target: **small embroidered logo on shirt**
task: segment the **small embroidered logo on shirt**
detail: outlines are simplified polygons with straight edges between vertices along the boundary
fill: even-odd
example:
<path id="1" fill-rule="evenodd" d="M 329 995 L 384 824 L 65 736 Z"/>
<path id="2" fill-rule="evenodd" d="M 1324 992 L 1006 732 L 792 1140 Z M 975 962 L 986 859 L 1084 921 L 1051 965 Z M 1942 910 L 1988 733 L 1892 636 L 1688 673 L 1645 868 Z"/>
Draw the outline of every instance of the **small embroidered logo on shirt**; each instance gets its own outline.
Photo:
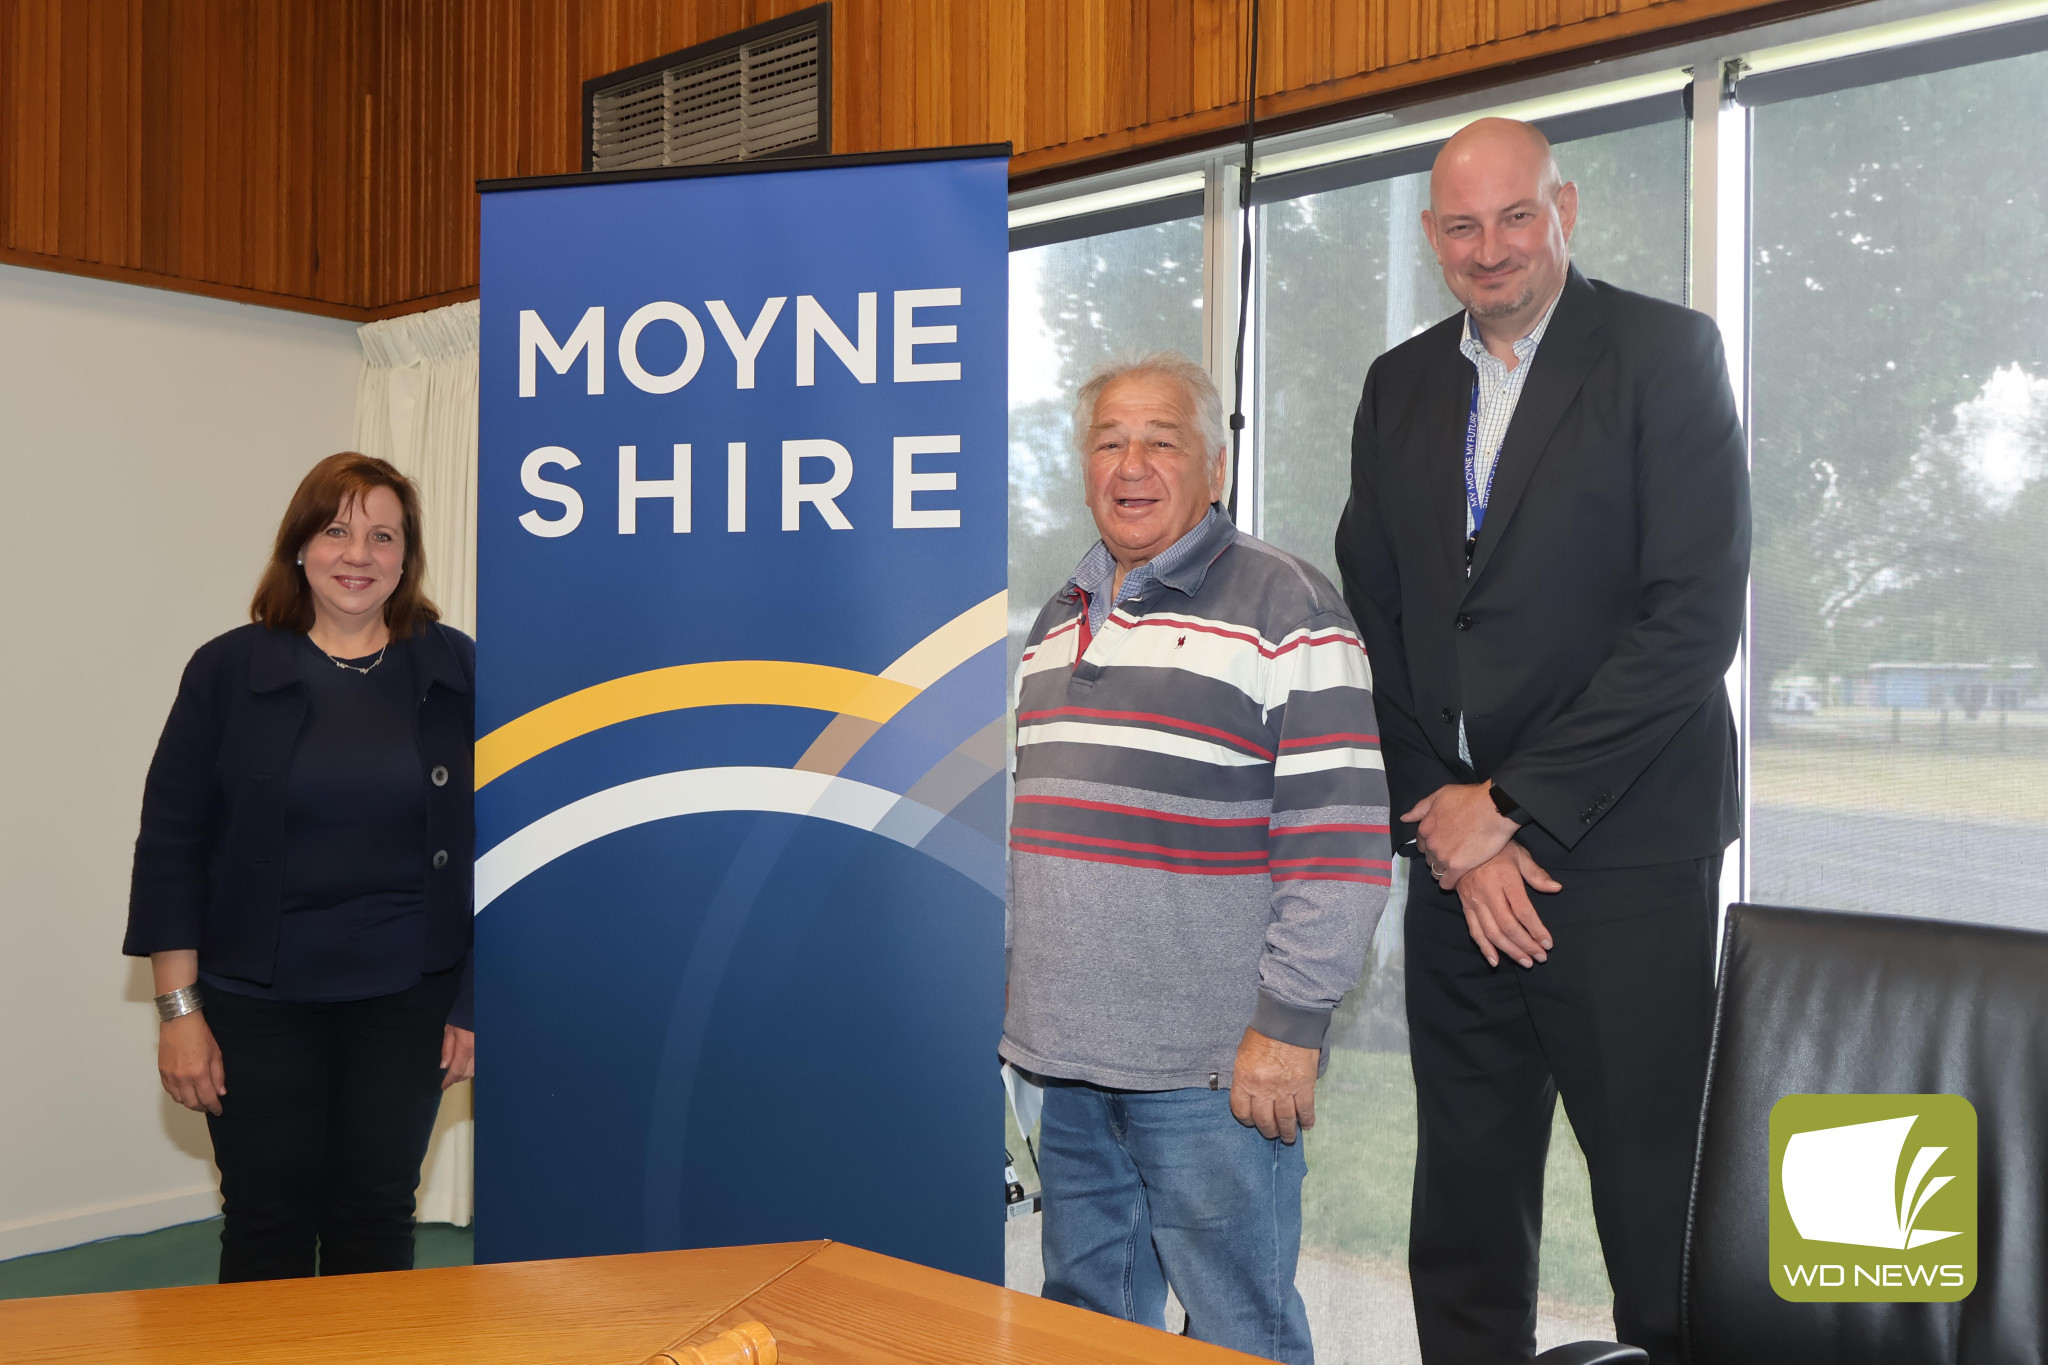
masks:
<path id="1" fill-rule="evenodd" d="M 1176 645 L 1176 649 L 1180 648 L 1185 646 L 1187 637 L 1182 635 L 1177 638 Z"/>

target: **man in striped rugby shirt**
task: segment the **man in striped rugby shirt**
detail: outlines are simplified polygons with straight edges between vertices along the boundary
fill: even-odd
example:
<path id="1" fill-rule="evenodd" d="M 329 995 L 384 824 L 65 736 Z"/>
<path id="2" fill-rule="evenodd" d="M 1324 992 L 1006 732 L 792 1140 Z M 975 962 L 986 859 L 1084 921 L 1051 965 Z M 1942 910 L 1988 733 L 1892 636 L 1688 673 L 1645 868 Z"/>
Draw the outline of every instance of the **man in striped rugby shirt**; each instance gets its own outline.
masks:
<path id="1" fill-rule="evenodd" d="M 1284 1362 L 1313 1359 L 1305 1310 L 1293 1283 L 1301 1228 L 1302 1130 L 1311 1126 L 1323 1039 L 1335 1005 L 1355 985 L 1389 885 L 1388 801 L 1364 650 L 1340 595 L 1316 569 L 1235 529 L 1218 507 L 1227 475 L 1220 398 L 1204 370 L 1169 352 L 1098 372 L 1080 392 L 1074 419 L 1087 500 L 1102 538 L 1037 618 L 1021 660 L 1010 869 L 1010 967 L 1002 1056 L 1046 1081 L 1041 1152 L 1046 1297 L 1161 1327 L 1169 1284 L 1186 1307 L 1192 1336 Z"/>

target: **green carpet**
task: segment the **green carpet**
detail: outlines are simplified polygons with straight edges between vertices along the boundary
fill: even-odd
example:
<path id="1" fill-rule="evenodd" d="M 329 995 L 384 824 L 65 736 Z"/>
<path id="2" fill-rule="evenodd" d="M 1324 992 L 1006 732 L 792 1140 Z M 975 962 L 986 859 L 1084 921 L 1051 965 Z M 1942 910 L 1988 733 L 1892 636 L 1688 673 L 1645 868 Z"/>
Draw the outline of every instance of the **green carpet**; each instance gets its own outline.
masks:
<path id="1" fill-rule="evenodd" d="M 132 1236 L 119 1237 L 55 1251 L 0 1261 L 0 1299 L 9 1299 L 216 1283 L 218 1271 L 220 1218 L 213 1218 Z M 415 1266 L 423 1268 L 473 1264 L 473 1228 L 423 1223 L 417 1228 Z"/>

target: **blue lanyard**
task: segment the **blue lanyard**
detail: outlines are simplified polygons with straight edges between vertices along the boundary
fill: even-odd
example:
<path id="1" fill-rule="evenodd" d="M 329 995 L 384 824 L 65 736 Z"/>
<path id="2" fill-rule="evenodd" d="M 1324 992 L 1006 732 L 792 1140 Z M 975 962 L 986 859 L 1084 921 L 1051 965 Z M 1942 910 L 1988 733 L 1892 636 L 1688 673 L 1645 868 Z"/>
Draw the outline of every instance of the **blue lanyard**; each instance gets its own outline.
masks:
<path id="1" fill-rule="evenodd" d="M 1475 373 L 1464 450 L 1464 467 L 1468 506 L 1472 519 L 1472 539 L 1476 538 L 1483 525 L 1494 479 L 1498 472 L 1498 459 L 1489 470 L 1485 490 L 1479 488 L 1477 478 L 1477 463 L 1479 420 L 1479 378 Z"/>

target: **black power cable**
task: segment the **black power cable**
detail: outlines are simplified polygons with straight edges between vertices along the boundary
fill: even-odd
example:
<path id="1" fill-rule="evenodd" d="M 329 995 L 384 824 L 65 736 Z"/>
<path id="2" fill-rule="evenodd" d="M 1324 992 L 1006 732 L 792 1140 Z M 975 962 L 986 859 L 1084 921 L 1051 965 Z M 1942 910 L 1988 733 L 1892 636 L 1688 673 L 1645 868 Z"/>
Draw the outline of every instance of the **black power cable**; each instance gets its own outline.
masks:
<path id="1" fill-rule="evenodd" d="M 1240 241 L 1240 287 L 1234 360 L 1233 409 L 1229 422 L 1232 438 L 1232 475 L 1227 511 L 1233 522 L 1236 518 L 1242 473 L 1241 455 L 1243 436 L 1247 423 L 1244 407 L 1245 352 L 1253 262 L 1251 232 L 1252 191 L 1258 75 L 1260 0 L 1250 0 L 1249 15 L 1247 91 L 1243 146 L 1243 160 L 1239 185 Z"/>

